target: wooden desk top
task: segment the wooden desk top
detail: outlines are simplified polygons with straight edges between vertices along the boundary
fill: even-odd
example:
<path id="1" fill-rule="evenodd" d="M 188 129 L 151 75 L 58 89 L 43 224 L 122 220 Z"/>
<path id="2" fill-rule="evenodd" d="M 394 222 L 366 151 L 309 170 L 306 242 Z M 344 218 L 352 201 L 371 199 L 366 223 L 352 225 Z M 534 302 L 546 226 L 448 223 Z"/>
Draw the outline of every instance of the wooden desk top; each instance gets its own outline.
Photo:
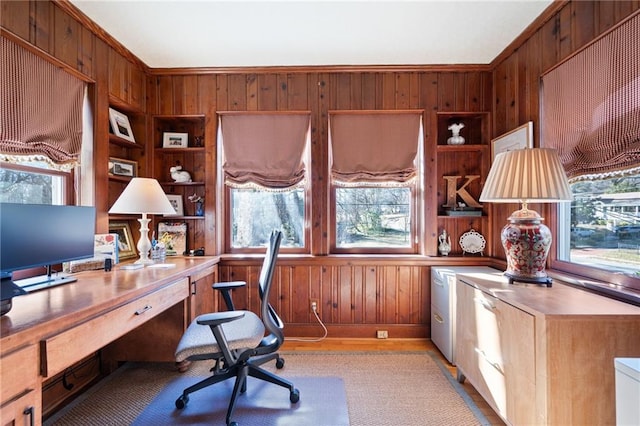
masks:
<path id="1" fill-rule="evenodd" d="M 217 264 L 220 257 L 207 256 L 203 257 L 174 257 L 167 259 L 167 263 L 177 264 L 175 268 L 144 268 L 136 270 L 123 270 L 117 264 L 111 272 L 100 270 L 76 273 L 77 281 L 13 298 L 13 306 L 10 312 L 0 318 L 0 352 L 6 353 L 27 344 L 35 343 L 44 337 L 60 332 L 145 295 L 185 277 L 194 275 Z"/>
<path id="2" fill-rule="evenodd" d="M 559 280 L 555 280 L 550 288 L 535 284 L 523 284 L 519 283 L 509 284 L 507 278 L 498 272 L 494 274 L 471 274 L 463 273 L 457 276 L 465 283 L 473 285 L 506 302 L 525 311 L 546 316 L 565 316 L 580 315 L 603 316 L 619 316 L 628 315 L 640 320 L 640 307 L 619 301 L 565 284 Z"/>

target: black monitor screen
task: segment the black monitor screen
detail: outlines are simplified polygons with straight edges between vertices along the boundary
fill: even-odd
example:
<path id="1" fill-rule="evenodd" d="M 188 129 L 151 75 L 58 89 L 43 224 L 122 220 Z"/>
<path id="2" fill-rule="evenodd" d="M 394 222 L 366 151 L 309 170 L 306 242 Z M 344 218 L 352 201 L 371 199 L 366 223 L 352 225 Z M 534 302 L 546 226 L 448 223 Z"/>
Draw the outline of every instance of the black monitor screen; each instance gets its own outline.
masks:
<path id="1" fill-rule="evenodd" d="M 0 270 L 4 273 L 33 267 L 53 265 L 72 260 L 92 257 L 94 253 L 95 213 L 95 207 L 0 203 Z"/>

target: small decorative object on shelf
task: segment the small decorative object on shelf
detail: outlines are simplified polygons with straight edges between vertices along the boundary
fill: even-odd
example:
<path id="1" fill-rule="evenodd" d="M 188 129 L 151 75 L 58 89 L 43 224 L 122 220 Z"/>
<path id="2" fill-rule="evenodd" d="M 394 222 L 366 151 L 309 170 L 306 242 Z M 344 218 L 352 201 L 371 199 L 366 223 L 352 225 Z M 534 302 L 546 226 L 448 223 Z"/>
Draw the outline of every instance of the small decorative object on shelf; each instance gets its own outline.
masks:
<path id="1" fill-rule="evenodd" d="M 203 205 L 204 201 L 204 197 L 200 196 L 195 193 L 193 195 L 189 196 L 188 197 L 189 200 L 195 204 L 195 215 L 198 216 L 204 216 L 204 209 Z"/>
<path id="2" fill-rule="evenodd" d="M 165 246 L 167 256 L 183 255 L 186 250 L 186 244 L 187 224 L 183 222 L 160 222 L 158 225 L 158 244 L 161 243 Z"/>
<path id="3" fill-rule="evenodd" d="M 448 129 L 452 131 L 452 136 L 448 138 L 447 143 L 449 145 L 461 145 L 465 143 L 465 139 L 460 134 L 460 130 L 465 127 L 463 123 L 454 123 L 449 126 Z"/>
<path id="4" fill-rule="evenodd" d="M 458 202 L 457 206 L 453 208 L 444 210 L 447 216 L 482 216 L 482 209 L 467 206 L 466 203 Z"/>
<path id="5" fill-rule="evenodd" d="M 486 242 L 485 237 L 473 229 L 465 233 L 461 236 L 459 241 L 460 245 L 463 250 L 463 253 L 470 253 L 472 254 L 479 253 L 482 255 L 485 248 Z"/>
<path id="6" fill-rule="evenodd" d="M 438 250 L 442 256 L 448 256 L 448 255 L 451 250 L 451 242 L 450 237 L 445 229 L 441 233 L 438 238 L 439 242 Z"/>
<path id="7" fill-rule="evenodd" d="M 194 147 L 203 147 L 204 145 L 204 137 L 202 136 L 196 136 L 193 138 L 194 142 Z"/>
<path id="8" fill-rule="evenodd" d="M 170 168 L 170 174 L 172 179 L 177 183 L 183 183 L 190 182 L 192 181 L 191 176 L 187 171 L 182 170 L 182 166 L 177 165 Z"/>
<path id="9" fill-rule="evenodd" d="M 163 135 L 163 148 L 188 148 L 188 133 L 182 133 L 165 132 Z"/>

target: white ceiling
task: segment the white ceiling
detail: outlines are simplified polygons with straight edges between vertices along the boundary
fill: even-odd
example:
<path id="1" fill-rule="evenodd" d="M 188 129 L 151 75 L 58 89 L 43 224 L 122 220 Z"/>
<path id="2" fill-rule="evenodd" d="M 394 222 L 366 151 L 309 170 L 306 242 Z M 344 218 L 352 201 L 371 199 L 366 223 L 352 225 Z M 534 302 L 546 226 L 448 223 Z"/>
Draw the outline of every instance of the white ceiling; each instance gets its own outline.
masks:
<path id="1" fill-rule="evenodd" d="M 70 1 L 151 68 L 266 66 L 351 65 L 488 64 L 536 18 L 553 0 L 477 0 L 473 1 L 447 0 L 346 1 L 314 0 L 273 1 L 213 0 L 188 1 L 170 0 L 72 0 Z"/>

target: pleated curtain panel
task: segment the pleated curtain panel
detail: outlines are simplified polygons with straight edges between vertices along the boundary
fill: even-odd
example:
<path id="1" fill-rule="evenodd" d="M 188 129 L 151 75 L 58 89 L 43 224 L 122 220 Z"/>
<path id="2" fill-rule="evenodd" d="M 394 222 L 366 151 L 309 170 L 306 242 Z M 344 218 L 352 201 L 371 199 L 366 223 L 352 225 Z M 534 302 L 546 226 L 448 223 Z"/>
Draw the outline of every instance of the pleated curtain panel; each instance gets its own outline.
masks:
<path id="1" fill-rule="evenodd" d="M 2 36 L 1 41 L 0 80 L 0 156 L 6 161 L 18 162 L 22 160 L 43 160 L 58 168 L 65 169 L 72 168 L 78 161 L 81 149 L 82 135 L 82 110 L 85 83 Z"/>
<path id="2" fill-rule="evenodd" d="M 310 128 L 310 112 L 234 113 L 220 113 L 220 125 L 224 158 L 223 165 L 225 184 L 234 187 L 257 187 L 274 190 L 292 188 L 305 182 L 305 156 Z"/>
<path id="3" fill-rule="evenodd" d="M 640 172 L 640 72 L 640 14 L 634 16 L 546 73 L 542 78 L 541 147 L 556 148 L 569 178 L 573 181 L 619 174 Z"/>
<path id="4" fill-rule="evenodd" d="M 330 138 L 330 163 L 332 178 L 337 185 L 346 185 L 357 184 L 367 186 L 385 183 L 408 183 L 416 177 L 417 171 L 416 159 L 418 148 L 422 111 L 331 111 L 329 116 Z"/>

